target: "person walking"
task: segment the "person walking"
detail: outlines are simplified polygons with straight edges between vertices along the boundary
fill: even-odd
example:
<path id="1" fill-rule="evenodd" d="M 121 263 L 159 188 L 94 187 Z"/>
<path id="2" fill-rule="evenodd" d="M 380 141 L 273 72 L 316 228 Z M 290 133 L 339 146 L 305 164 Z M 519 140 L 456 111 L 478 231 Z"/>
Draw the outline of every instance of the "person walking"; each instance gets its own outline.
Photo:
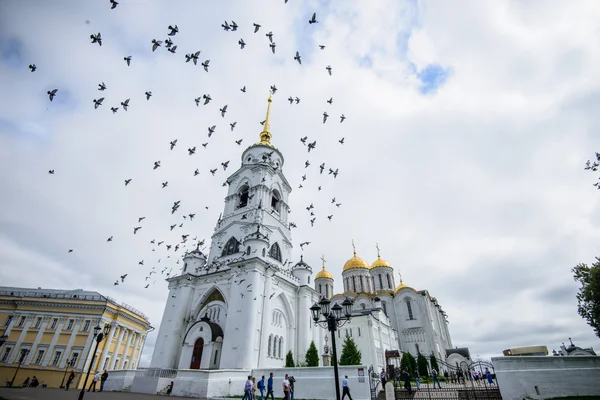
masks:
<path id="1" fill-rule="evenodd" d="M 493 385 L 495 384 L 493 380 L 493 378 L 491 372 L 490 373 L 489 368 L 486 367 L 485 370 L 485 374 L 487 378 L 488 382 L 488 384 Z"/>
<path id="2" fill-rule="evenodd" d="M 288 380 L 289 380 L 290 384 L 290 396 L 291 400 L 294 400 L 294 384 L 296 381 L 294 377 L 292 376 L 290 376 Z"/>
<path id="3" fill-rule="evenodd" d="M 347 375 L 346 374 L 342 382 L 342 384 L 343 394 L 341 400 L 344 400 L 345 396 L 347 395 L 350 400 L 353 400 L 350 394 L 349 384 Z"/>
<path id="4" fill-rule="evenodd" d="M 271 397 L 271 400 L 274 400 L 273 387 L 273 375 L 272 371 L 269 375 L 269 377 L 267 383 L 267 392 L 266 399 L 268 399 L 270 393 Z"/>
<path id="5" fill-rule="evenodd" d="M 382 386 L 382 389 L 385 390 L 386 377 L 386 373 L 384 368 L 382 368 L 380 375 L 381 382 Z"/>
<path id="6" fill-rule="evenodd" d="M 288 378 L 288 374 L 285 374 L 285 376 L 282 382 L 282 386 L 284 394 L 284 400 L 290 400 L 290 383 Z"/>
<path id="7" fill-rule="evenodd" d="M 410 381 L 410 375 L 406 369 L 405 369 L 402 374 L 402 379 L 404 382 L 404 388 L 410 393 L 408 394 L 412 393 L 412 389 Z"/>
<path id="8" fill-rule="evenodd" d="M 66 385 L 65 391 L 68 391 L 73 380 L 74 380 L 75 376 L 74 372 L 72 371 L 67 380 Z"/>
<path id="9" fill-rule="evenodd" d="M 260 392 L 260 395 L 259 400 L 264 400 L 265 381 L 265 376 L 262 376 L 260 381 L 258 382 L 257 387 Z"/>
<path id="10" fill-rule="evenodd" d="M 95 372 L 97 373 L 95 374 L 92 382 L 89 387 L 87 391 L 90 392 L 90 391 L 93 387 L 93 392 L 97 391 L 96 390 L 96 385 L 97 383 L 100 379 L 100 374 L 99 372 Z"/>
<path id="11" fill-rule="evenodd" d="M 256 395 L 255 393 L 257 388 L 256 383 L 255 377 L 252 377 L 252 400 L 256 400 Z"/>
<path id="12" fill-rule="evenodd" d="M 418 371 L 416 370 L 415 369 L 414 375 L 416 386 L 416 390 L 419 390 L 420 386 L 420 375 Z"/>
<path id="13" fill-rule="evenodd" d="M 109 375 L 105 369 L 102 375 L 101 374 L 100 383 L 100 390 L 98 391 L 102 392 L 104 388 L 104 385 Z"/>
<path id="14" fill-rule="evenodd" d="M 174 381 L 171 381 L 167 388 L 166 395 L 169 396 L 171 395 L 173 389 L 174 383 Z"/>
<path id="15" fill-rule="evenodd" d="M 252 400 L 252 387 L 253 383 L 252 380 L 252 376 L 248 376 L 248 378 L 245 384 L 243 400 Z"/>
<path id="16" fill-rule="evenodd" d="M 437 382 L 438 388 L 442 389 L 438 378 L 438 373 L 436 369 L 434 367 L 432 370 L 433 385 L 434 389 Z"/>

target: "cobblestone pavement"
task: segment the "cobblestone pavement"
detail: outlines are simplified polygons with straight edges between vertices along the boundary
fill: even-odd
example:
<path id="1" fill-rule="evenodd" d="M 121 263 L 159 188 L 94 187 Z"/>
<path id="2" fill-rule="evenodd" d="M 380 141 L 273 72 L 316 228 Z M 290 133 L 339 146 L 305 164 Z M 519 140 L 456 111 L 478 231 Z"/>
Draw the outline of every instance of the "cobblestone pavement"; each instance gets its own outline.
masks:
<path id="1" fill-rule="evenodd" d="M 8 400 L 77 400 L 79 395 L 80 390 L 72 389 L 67 392 L 62 389 L 25 388 L 21 389 L 14 389 L 0 388 L 0 398 Z M 142 394 L 122 392 L 86 392 L 83 400 L 147 400 L 172 399 L 184 399 L 188 400 L 190 398 L 170 396 L 163 396 Z"/>

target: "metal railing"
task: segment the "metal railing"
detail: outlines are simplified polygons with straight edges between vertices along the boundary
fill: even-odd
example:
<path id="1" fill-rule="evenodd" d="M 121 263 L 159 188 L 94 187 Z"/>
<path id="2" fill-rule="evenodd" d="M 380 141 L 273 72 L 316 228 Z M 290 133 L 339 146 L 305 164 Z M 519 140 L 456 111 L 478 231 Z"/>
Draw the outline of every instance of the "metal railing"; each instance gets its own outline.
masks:
<path id="1" fill-rule="evenodd" d="M 177 378 L 177 369 L 152 368 L 147 368 L 145 369 L 140 369 L 136 370 L 136 376 L 139 376 L 155 378 Z"/>

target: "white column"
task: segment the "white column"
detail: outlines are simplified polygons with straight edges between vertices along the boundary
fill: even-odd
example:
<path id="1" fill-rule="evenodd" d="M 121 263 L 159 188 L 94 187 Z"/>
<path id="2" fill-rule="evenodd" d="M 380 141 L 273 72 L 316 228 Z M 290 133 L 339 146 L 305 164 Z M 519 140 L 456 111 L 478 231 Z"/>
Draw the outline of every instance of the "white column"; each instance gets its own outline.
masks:
<path id="1" fill-rule="evenodd" d="M 120 360 L 118 367 L 119 370 L 123 368 L 124 362 L 126 358 L 133 339 L 134 337 L 135 332 L 132 330 L 127 330 L 129 331 L 129 335 L 128 340 L 124 349 L 123 354 Z"/>
<path id="2" fill-rule="evenodd" d="M 14 362 L 20 355 L 20 348 L 27 332 L 27 331 L 31 324 L 34 317 L 32 314 L 26 316 L 26 321 L 23 327 L 18 339 L 8 360 L 7 360 L 9 364 Z"/>
<path id="3" fill-rule="evenodd" d="M 67 346 L 65 350 L 65 353 L 60 362 L 59 367 L 60 368 L 64 368 L 66 364 L 70 359 L 70 354 L 71 348 L 76 337 L 76 335 L 83 320 L 83 317 L 77 317 L 74 324 Z"/>
<path id="4" fill-rule="evenodd" d="M 114 350 L 113 355 L 107 367 L 110 370 L 114 364 L 114 359 L 115 361 L 118 357 L 119 350 L 122 342 L 123 332 L 126 328 L 122 326 L 119 326 L 118 337 L 116 346 Z"/>
<path id="5" fill-rule="evenodd" d="M 58 339 L 60 333 L 68 317 L 64 316 L 60 316 L 62 317 L 59 317 L 59 322 L 57 325 L 54 335 L 42 362 L 42 367 L 48 366 L 54 351 L 54 347 Z"/>
<path id="6" fill-rule="evenodd" d="M 137 367 L 137 362 L 134 358 L 136 350 L 138 347 L 140 343 L 141 337 L 141 333 L 136 333 L 136 342 L 135 340 L 134 346 L 132 350 L 130 361 L 128 368 L 129 369 L 133 369 L 132 365 L 133 365 L 134 361 L 136 364 L 136 369 Z"/>
<path id="7" fill-rule="evenodd" d="M 86 356 L 81 358 L 79 362 L 78 368 L 80 367 L 83 373 L 87 367 L 89 370 L 90 366 L 91 359 L 93 355 L 90 351 L 93 345 L 95 347 L 93 331 L 93 328 L 100 323 L 100 318 L 95 318 L 97 319 L 92 320 L 85 346 L 83 352 Z"/>
<path id="8" fill-rule="evenodd" d="M 111 328 L 111 332 L 109 332 L 108 336 L 105 341 L 104 345 L 103 350 L 97 364 L 98 366 L 98 370 L 99 370 L 103 368 L 103 364 L 110 347 L 110 345 L 114 336 L 115 331 L 117 330 L 117 326 L 116 325 Z M 104 327 L 104 324 L 100 325 Z"/>
<path id="9" fill-rule="evenodd" d="M 25 366 L 29 365 L 37 356 L 37 347 L 45 331 L 50 320 L 51 316 L 45 315 L 43 317 L 43 321 L 39 328 L 39 330 L 36 336 L 32 345 L 31 350 L 29 354 L 26 358 L 23 364 Z"/>
<path id="10" fill-rule="evenodd" d="M 136 367 L 137 369 L 139 365 L 139 361 L 144 348 L 146 337 L 146 335 L 142 335 L 141 338 L 140 342 L 140 347 L 137 355 L 136 362 Z"/>

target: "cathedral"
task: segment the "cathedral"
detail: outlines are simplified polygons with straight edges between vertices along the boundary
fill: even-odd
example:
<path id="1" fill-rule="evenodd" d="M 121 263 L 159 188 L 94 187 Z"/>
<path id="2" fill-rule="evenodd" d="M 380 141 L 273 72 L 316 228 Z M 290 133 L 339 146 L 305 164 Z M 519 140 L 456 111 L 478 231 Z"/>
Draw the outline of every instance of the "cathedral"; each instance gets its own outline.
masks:
<path id="1" fill-rule="evenodd" d="M 200 248 L 201 244 L 183 257 L 184 265 L 180 274 L 168 279 L 169 293 L 151 362 L 150 368 L 197 369 L 238 369 L 277 368 L 284 366 L 286 354 L 291 351 L 297 363 L 301 363 L 312 340 L 321 354 L 328 352 L 331 339 L 329 331 L 313 325 L 310 307 L 324 297 L 339 305 L 347 298 L 353 301 L 352 320 L 336 332 L 336 346 L 339 358 L 345 336 L 353 337 L 362 354 L 362 363 L 379 369 L 385 365 L 385 351 L 392 350 L 435 355 L 438 360 L 446 360 L 446 349 L 452 349 L 447 316 L 435 298 L 426 291 L 412 288 L 401 281 L 396 285 L 392 266 L 377 254 L 377 259 L 370 264 L 355 253 L 344 265 L 342 275 L 344 293 L 334 294 L 334 276 L 326 270 L 324 258 L 320 270 L 313 279 L 313 269 L 302 259 L 292 263 L 292 238 L 288 219 L 291 188 L 283 173 L 284 157 L 271 143 L 270 122 L 271 96 L 268 101 L 266 118 L 259 142 L 243 151 L 240 168 L 227 179 L 228 189 L 223 212 L 216 225 L 207 255 Z"/>

